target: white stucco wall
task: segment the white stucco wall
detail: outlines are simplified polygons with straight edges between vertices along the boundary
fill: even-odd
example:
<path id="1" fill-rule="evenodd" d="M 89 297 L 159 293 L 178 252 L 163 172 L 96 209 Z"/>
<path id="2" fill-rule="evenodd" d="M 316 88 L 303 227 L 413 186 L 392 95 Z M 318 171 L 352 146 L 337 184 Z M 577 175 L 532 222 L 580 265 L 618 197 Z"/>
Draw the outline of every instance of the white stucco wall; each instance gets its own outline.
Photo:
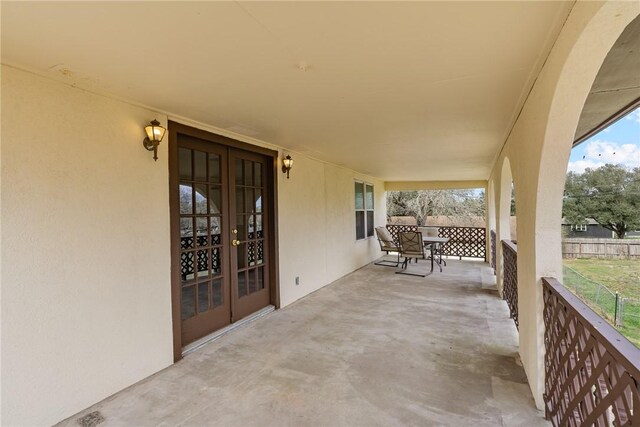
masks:
<path id="1" fill-rule="evenodd" d="M 2 67 L 2 163 L 1 167 L 2 225 L 2 372 L 3 422 L 7 425 L 44 425 L 53 423 L 167 366 L 172 363 L 168 187 L 166 144 L 162 145 L 157 164 L 142 147 L 143 125 L 155 117 L 166 124 L 166 118 L 150 111 L 89 93 L 24 72 Z"/>
<path id="2" fill-rule="evenodd" d="M 5 425 L 51 425 L 173 363 L 170 286 L 170 251 L 167 142 L 160 144 L 159 161 L 153 162 L 151 153 L 142 148 L 143 126 L 155 117 L 166 125 L 167 115 L 101 95 L 93 94 L 31 73 L 2 66 L 1 174 L 1 258 L 2 420 Z M 278 173 L 281 306 L 286 305 L 381 256 L 375 239 L 355 241 L 354 178 L 375 184 L 376 225 L 385 224 L 384 189 L 381 181 L 289 151 L 295 160 L 290 180 Z M 185 118 L 169 117 L 217 133 L 217 128 L 191 123 Z M 277 149 L 269 144 L 236 136 L 241 140 Z M 300 285 L 295 285 L 295 276 L 300 276 Z"/>
<path id="3" fill-rule="evenodd" d="M 282 174 L 279 185 L 279 229 L 281 305 L 285 306 L 356 269 L 365 265 L 381 255 L 376 237 L 356 241 L 355 230 L 355 214 L 354 183 L 356 179 L 374 184 L 376 226 L 386 224 L 386 211 L 383 182 L 337 166 L 312 160 L 298 154 L 294 156 L 294 168 L 288 181 Z M 300 277 L 300 284 L 295 286 L 295 276 Z"/>
<path id="4" fill-rule="evenodd" d="M 509 207 L 510 189 L 504 187 L 510 184 L 509 171 L 513 174 L 516 196 L 518 255 L 518 301 L 520 354 L 537 406 L 542 409 L 544 385 L 544 331 L 541 277 L 547 276 L 562 277 L 561 237 L 560 229 L 562 200 L 567 165 L 574 135 L 582 108 L 598 71 L 607 54 L 628 23 L 640 13 L 640 2 L 576 2 L 551 52 L 493 169 L 490 180 L 497 196 L 494 205 L 499 239 L 509 239 L 508 223 L 503 222 Z M 500 270 L 501 260 L 500 253 L 497 258 Z"/>

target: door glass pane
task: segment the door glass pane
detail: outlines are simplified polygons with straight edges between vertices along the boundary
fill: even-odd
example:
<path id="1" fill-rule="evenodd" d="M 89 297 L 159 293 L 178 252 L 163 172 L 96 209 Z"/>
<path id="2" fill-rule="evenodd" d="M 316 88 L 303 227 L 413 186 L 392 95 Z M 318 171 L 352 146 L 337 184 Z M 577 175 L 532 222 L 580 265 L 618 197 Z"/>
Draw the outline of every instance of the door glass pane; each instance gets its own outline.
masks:
<path id="1" fill-rule="evenodd" d="M 245 271 L 241 271 L 243 272 L 238 272 L 237 278 L 238 294 L 241 297 L 247 295 L 246 284 L 246 279 Z"/>
<path id="2" fill-rule="evenodd" d="M 209 310 L 209 282 L 203 283 L 198 283 L 198 312 L 201 313 L 205 311 Z"/>
<path id="3" fill-rule="evenodd" d="M 211 267 L 212 271 L 212 275 L 215 276 L 219 275 L 222 273 L 221 254 L 220 248 L 213 248 L 212 251 L 212 263 Z"/>
<path id="4" fill-rule="evenodd" d="M 194 180 L 199 181 L 207 181 L 207 169 L 206 171 L 207 163 L 207 156 L 205 152 L 198 151 L 194 151 Z"/>
<path id="5" fill-rule="evenodd" d="M 203 277 L 207 277 L 209 274 L 209 250 L 200 250 L 196 252 L 197 264 L 197 274 L 199 278 Z"/>
<path id="6" fill-rule="evenodd" d="M 264 284 L 264 269 L 263 267 L 259 267 L 257 270 L 257 276 L 258 288 L 260 289 L 264 289 L 265 285 Z"/>
<path id="7" fill-rule="evenodd" d="M 237 218 L 237 240 L 243 241 L 247 239 L 246 227 L 245 220 L 245 216 L 243 215 L 238 215 Z"/>
<path id="8" fill-rule="evenodd" d="M 221 188 L 217 186 L 210 186 L 209 193 L 209 214 L 220 214 L 221 202 Z"/>
<path id="9" fill-rule="evenodd" d="M 245 212 L 245 208 L 244 201 L 245 203 L 244 194 L 244 189 L 242 188 L 236 188 L 236 211 L 239 215 L 239 213 L 243 213 Z"/>
<path id="10" fill-rule="evenodd" d="M 195 256 L 194 252 L 186 252 L 181 254 L 181 276 L 182 282 L 188 282 L 193 280 L 195 276 L 194 270 L 195 268 Z"/>
<path id="11" fill-rule="evenodd" d="M 209 246 L 209 230 L 207 217 L 196 217 L 197 242 L 197 246 Z"/>
<path id="12" fill-rule="evenodd" d="M 248 265 L 251 266 L 255 265 L 257 253 L 256 252 L 256 242 L 252 241 L 247 242 L 248 258 Z"/>
<path id="13" fill-rule="evenodd" d="M 180 179 L 192 180 L 192 167 L 191 150 L 184 148 L 179 148 L 178 159 L 179 167 L 178 165 Z"/>
<path id="14" fill-rule="evenodd" d="M 221 223 L 222 219 L 219 217 L 210 217 L 211 237 L 212 241 L 212 245 L 217 245 L 221 244 Z"/>
<path id="15" fill-rule="evenodd" d="M 264 240 L 261 239 L 256 242 L 256 264 L 263 264 L 264 262 Z"/>
<path id="16" fill-rule="evenodd" d="M 355 209 L 364 209 L 364 184 L 359 182 L 355 182 Z"/>
<path id="17" fill-rule="evenodd" d="M 255 212 L 255 200 L 253 196 L 253 189 L 249 188 L 248 187 L 245 191 L 246 200 L 245 207 L 247 213 L 250 213 Z"/>
<path id="18" fill-rule="evenodd" d="M 262 164 L 258 162 L 254 162 L 254 180 L 255 186 L 260 187 L 262 186 Z"/>
<path id="19" fill-rule="evenodd" d="M 192 184 L 181 183 L 179 187 L 180 209 L 180 214 L 193 214 L 192 189 Z"/>
<path id="20" fill-rule="evenodd" d="M 238 269 L 241 269 L 246 267 L 247 247 L 246 243 L 241 243 L 236 247 L 237 251 L 237 265 Z"/>
<path id="21" fill-rule="evenodd" d="M 373 186 L 369 185 L 365 185 L 366 193 L 366 209 L 374 209 L 374 190 Z"/>
<path id="22" fill-rule="evenodd" d="M 248 186 L 252 186 L 253 184 L 253 162 L 248 160 L 244 160 L 244 184 Z"/>
<path id="23" fill-rule="evenodd" d="M 181 249 L 188 249 L 193 248 L 194 244 L 193 233 L 193 222 L 192 218 L 180 218 L 180 229 Z"/>
<path id="24" fill-rule="evenodd" d="M 357 211 L 356 213 L 355 211 L 356 219 L 356 237 L 357 239 L 361 239 L 365 237 L 364 220 L 364 211 Z"/>
<path id="25" fill-rule="evenodd" d="M 205 185 L 196 183 L 194 184 L 195 196 L 195 205 L 196 203 L 195 210 L 196 214 L 207 214 L 208 203 L 207 192 L 207 186 Z"/>
<path id="26" fill-rule="evenodd" d="M 254 225 L 254 217 L 255 216 L 251 215 L 247 217 L 248 239 L 255 239 L 256 237 L 254 233 L 255 226 Z"/>
<path id="27" fill-rule="evenodd" d="M 256 237 L 259 238 L 263 236 L 262 232 L 263 228 L 262 219 L 262 215 L 255 215 L 256 220 L 255 224 L 256 230 L 257 232 Z"/>
<path id="28" fill-rule="evenodd" d="M 235 177 L 236 185 L 243 185 L 243 175 L 244 177 L 243 170 L 243 164 L 242 159 L 236 159 L 235 162 Z"/>
<path id="29" fill-rule="evenodd" d="M 213 307 L 221 306 L 223 304 L 222 281 L 222 279 L 217 279 L 213 281 L 212 288 L 212 297 Z"/>
<path id="30" fill-rule="evenodd" d="M 374 211 L 367 211 L 367 237 L 370 237 L 374 235 Z"/>
<path id="31" fill-rule="evenodd" d="M 252 269 L 247 272 L 248 274 L 248 282 L 249 294 L 256 292 L 258 289 L 256 281 L 256 273 L 255 269 Z"/>
<path id="32" fill-rule="evenodd" d="M 261 190 L 257 189 L 259 190 L 255 190 L 254 196 L 255 198 L 255 212 L 262 212 L 262 194 Z"/>
<path id="33" fill-rule="evenodd" d="M 209 153 L 209 182 L 216 183 L 220 183 L 220 156 L 216 154 Z"/>
<path id="34" fill-rule="evenodd" d="M 182 287 L 182 298 L 181 305 L 182 319 L 186 319 L 195 315 L 195 286 Z"/>

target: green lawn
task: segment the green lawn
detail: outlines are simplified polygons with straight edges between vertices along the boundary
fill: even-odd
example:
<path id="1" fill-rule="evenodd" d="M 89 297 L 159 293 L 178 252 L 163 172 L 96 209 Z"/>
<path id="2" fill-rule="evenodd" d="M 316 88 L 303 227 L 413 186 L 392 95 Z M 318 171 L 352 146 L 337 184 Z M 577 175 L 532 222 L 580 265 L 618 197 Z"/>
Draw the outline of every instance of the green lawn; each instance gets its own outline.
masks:
<path id="1" fill-rule="evenodd" d="M 582 277 L 565 268 L 563 282 L 565 286 L 577 294 L 584 300 L 597 312 L 612 323 L 614 316 L 615 296 L 597 284 L 602 284 L 613 292 L 618 292 L 621 297 L 633 299 L 637 301 L 627 301 L 623 310 L 623 326 L 618 330 L 640 348 L 640 260 L 585 259 L 564 259 L 564 265 L 579 273 Z"/>

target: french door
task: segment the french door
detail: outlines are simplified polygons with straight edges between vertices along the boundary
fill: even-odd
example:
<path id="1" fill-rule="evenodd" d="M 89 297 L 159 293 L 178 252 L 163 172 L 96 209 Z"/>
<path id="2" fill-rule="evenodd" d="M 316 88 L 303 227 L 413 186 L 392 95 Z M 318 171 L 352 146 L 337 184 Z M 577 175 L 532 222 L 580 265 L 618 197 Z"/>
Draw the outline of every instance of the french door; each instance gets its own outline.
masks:
<path id="1" fill-rule="evenodd" d="M 215 142 L 224 138 L 194 130 L 180 125 L 170 124 L 171 153 L 177 158 L 170 162 L 171 173 L 172 223 L 172 249 L 173 269 L 174 341 L 178 340 L 181 347 L 207 335 L 272 303 L 273 227 L 273 156 Z M 179 331 L 175 330 L 179 320 Z"/>

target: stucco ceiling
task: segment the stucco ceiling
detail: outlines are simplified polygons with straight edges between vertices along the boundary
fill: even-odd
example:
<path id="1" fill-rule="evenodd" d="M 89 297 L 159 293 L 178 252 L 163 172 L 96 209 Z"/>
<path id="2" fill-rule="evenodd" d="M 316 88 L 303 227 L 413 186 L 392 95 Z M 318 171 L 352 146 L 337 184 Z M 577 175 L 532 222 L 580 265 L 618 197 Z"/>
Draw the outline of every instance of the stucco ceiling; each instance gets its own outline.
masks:
<path id="1" fill-rule="evenodd" d="M 628 110 L 629 106 L 635 105 L 635 101 L 640 100 L 640 16 L 631 22 L 620 36 L 606 57 L 597 75 L 582 111 L 575 135 L 575 140 L 580 142 L 609 118 L 622 110 Z"/>
<path id="2" fill-rule="evenodd" d="M 72 2 L 66 3 L 2 2 L 2 62 L 42 73 L 84 88 L 125 98 L 168 112 L 259 139 L 387 180 L 464 180 L 487 179 L 492 162 L 505 139 L 520 108 L 573 3 L 569 2 L 156 2 Z"/>

